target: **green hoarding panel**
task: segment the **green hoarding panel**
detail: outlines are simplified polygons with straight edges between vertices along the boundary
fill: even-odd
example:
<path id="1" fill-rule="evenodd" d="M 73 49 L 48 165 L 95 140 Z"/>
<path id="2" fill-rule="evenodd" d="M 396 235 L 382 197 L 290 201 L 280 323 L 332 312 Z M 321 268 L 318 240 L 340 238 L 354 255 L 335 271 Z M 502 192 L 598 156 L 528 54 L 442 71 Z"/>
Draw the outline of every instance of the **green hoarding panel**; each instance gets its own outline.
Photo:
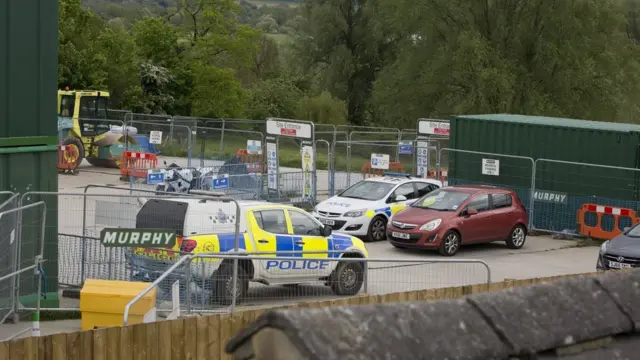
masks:
<path id="1" fill-rule="evenodd" d="M 47 0 L 1 0 L 0 6 L 0 138 L 51 136 L 56 136 L 55 109 L 57 105 L 57 41 L 58 31 L 57 16 L 58 2 Z M 42 143 L 22 144 L 24 145 L 43 145 Z"/>
<path id="2" fill-rule="evenodd" d="M 536 162 L 535 190 L 540 193 L 531 193 L 532 164 L 530 160 L 464 153 L 452 151 L 449 155 L 449 184 L 488 184 L 505 186 L 514 189 L 529 208 L 532 195 L 541 197 L 535 201 L 534 224 L 537 228 L 550 229 L 557 231 L 576 228 L 576 211 L 585 204 L 592 203 L 638 210 L 640 197 L 640 171 L 583 165 L 592 164 L 637 169 L 639 164 L 640 126 L 632 124 L 611 123 L 543 117 L 498 114 L 500 115 L 487 115 L 456 116 L 451 118 L 451 147 L 455 149 L 529 157 L 535 159 L 550 159 L 584 164 L 572 164 L 548 161 Z M 482 174 L 483 159 L 499 160 L 499 175 Z M 563 203 L 547 200 L 544 196 L 552 193 L 566 196 Z"/>
<path id="3" fill-rule="evenodd" d="M 0 189 L 22 194 L 32 191 L 57 191 L 57 151 L 55 146 L 27 148 L 0 148 Z M 40 196 L 24 196 L 23 205 L 31 204 L 40 201 L 45 201 L 47 207 L 45 224 L 46 228 L 44 256 L 45 261 L 44 268 L 46 279 L 46 298 L 42 304 L 48 307 L 57 306 L 58 302 L 58 204 L 58 197 L 54 195 L 44 195 Z M 41 238 L 40 233 L 42 217 L 40 208 L 25 210 L 22 214 L 22 238 L 20 262 L 22 268 L 34 264 L 34 256 L 39 252 L 37 245 Z M 34 274 L 29 272 L 21 276 L 21 297 L 34 297 L 37 293 Z"/>

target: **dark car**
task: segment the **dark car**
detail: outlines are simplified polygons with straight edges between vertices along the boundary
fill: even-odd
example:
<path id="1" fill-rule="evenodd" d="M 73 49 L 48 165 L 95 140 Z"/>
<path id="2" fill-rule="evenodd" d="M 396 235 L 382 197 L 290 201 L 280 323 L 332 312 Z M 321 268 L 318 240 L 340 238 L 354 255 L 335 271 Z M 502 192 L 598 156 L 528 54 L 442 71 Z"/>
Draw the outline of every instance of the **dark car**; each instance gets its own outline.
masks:
<path id="1" fill-rule="evenodd" d="M 516 193 L 511 190 L 488 186 L 452 186 L 442 188 L 430 193 L 416 201 L 409 207 L 395 214 L 389 221 L 387 236 L 391 244 L 398 248 L 413 248 L 436 249 L 444 256 L 454 256 L 462 245 L 499 241 L 506 241 L 508 248 L 519 249 L 524 245 L 527 233 L 527 213 Z"/>
<path id="2" fill-rule="evenodd" d="M 624 232 L 611 240 L 604 242 L 601 246 L 599 253 L 596 267 L 598 271 L 614 269 L 622 269 L 636 267 L 640 267 L 640 223 L 630 228 L 625 228 Z"/>

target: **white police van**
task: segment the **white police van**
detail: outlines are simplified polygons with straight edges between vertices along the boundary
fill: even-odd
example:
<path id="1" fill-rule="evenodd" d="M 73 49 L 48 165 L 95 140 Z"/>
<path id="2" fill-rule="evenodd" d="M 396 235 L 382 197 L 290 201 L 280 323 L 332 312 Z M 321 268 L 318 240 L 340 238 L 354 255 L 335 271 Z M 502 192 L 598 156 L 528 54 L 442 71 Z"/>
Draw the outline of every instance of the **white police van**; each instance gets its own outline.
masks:
<path id="1" fill-rule="evenodd" d="M 382 177 L 368 178 L 357 183 L 338 194 L 318 204 L 312 214 L 316 218 L 323 224 L 330 226 L 335 230 L 347 234 L 365 238 L 370 241 L 378 241 L 386 239 L 386 228 L 389 218 L 394 214 L 405 208 L 419 198 L 443 186 L 441 181 L 422 178 L 414 178 L 406 174 L 388 172 Z"/>

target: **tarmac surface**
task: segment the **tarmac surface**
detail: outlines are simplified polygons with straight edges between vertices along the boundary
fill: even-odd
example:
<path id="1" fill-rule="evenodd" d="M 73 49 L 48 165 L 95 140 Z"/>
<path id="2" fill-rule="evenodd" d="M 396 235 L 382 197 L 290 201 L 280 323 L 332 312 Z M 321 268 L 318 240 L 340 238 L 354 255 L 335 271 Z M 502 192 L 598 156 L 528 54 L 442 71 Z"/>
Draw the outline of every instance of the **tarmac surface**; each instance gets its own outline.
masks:
<path id="1" fill-rule="evenodd" d="M 97 235 L 101 227 L 125 224 L 137 210 L 138 206 L 136 197 L 125 196 L 127 191 L 110 189 L 105 186 L 116 186 L 128 188 L 129 184 L 119 180 L 119 171 L 115 169 L 100 169 L 82 165 L 79 175 L 59 175 L 59 192 L 69 195 L 58 195 L 59 232 L 70 235 L 59 243 L 59 281 L 72 284 L 81 282 L 81 269 L 76 236 L 82 235 L 83 226 Z M 494 282 L 510 279 L 520 279 L 589 272 L 594 272 L 598 247 L 576 247 L 576 240 L 560 240 L 545 236 L 530 236 L 521 250 L 510 250 L 501 242 L 463 247 L 454 259 L 472 259 L 484 261 L 490 269 L 490 280 Z M 399 250 L 385 241 L 366 244 L 371 258 L 385 260 L 370 263 L 366 292 L 373 294 L 475 284 L 486 282 L 488 274 L 483 264 L 475 263 L 437 263 L 446 259 L 434 252 L 422 251 Z M 335 297 L 329 288 L 319 283 L 292 287 L 252 285 L 248 298 L 240 307 L 270 307 L 294 302 L 330 299 Z M 109 254 L 105 265 L 105 255 L 96 245 L 88 248 L 87 266 L 84 270 L 84 277 L 113 278 L 125 279 L 128 275 L 118 254 Z M 76 331 L 80 329 L 80 320 L 41 322 L 41 335 L 54 333 Z M 31 325 L 27 322 L 0 325 L 0 339 L 4 339 Z M 72 194 L 83 193 L 87 184 L 98 184 L 106 187 L 92 188 L 87 192 L 94 195 L 88 197 L 86 208 L 82 196 Z M 63 299 L 61 307 L 77 307 L 77 300 Z M 319 170 L 318 175 L 319 191 L 324 175 Z M 161 302 L 158 307 L 165 308 L 169 304 Z M 281 169 L 285 171 L 300 171 L 300 169 Z M 405 260 L 401 264 L 395 260 Z"/>

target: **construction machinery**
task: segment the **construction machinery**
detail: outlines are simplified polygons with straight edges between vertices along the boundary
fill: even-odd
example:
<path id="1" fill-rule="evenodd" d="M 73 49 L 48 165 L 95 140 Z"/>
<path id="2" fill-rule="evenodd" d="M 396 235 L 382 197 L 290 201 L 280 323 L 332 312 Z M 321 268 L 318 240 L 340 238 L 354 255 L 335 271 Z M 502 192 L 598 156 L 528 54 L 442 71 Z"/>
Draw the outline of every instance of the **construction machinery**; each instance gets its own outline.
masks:
<path id="1" fill-rule="evenodd" d="M 126 150 L 136 150 L 137 146 L 134 136 L 137 132 L 136 128 L 126 127 L 124 122 L 110 121 L 108 107 L 110 95 L 108 91 L 84 90 L 58 90 L 58 131 L 60 144 L 73 150 L 64 154 L 73 158 L 64 160 L 68 163 L 73 163 L 74 171 L 85 159 L 94 166 L 118 168 L 122 154 Z"/>

